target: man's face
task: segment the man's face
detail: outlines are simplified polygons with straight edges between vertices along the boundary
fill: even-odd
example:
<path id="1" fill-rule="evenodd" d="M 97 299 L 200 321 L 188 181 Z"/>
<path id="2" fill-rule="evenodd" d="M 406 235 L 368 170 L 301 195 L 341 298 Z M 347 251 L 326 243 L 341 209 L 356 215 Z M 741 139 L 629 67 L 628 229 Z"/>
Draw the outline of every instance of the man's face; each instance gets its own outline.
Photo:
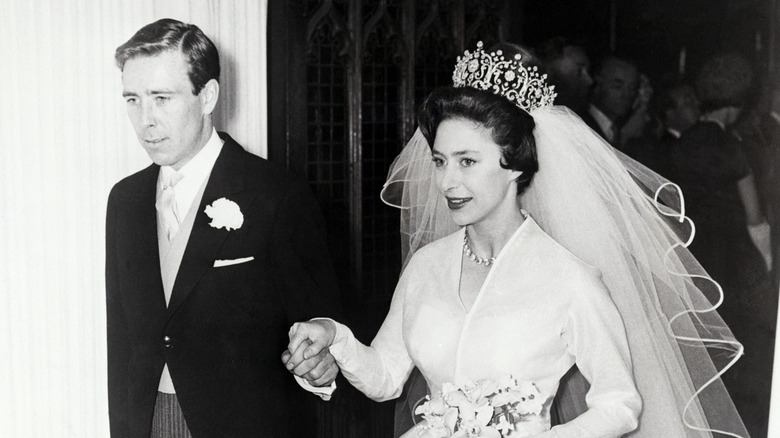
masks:
<path id="1" fill-rule="evenodd" d="M 178 51 L 166 51 L 153 56 L 140 56 L 126 61 L 122 74 L 123 92 L 126 102 L 128 115 L 137 135 L 139 141 L 153 161 L 160 166 L 168 165 L 179 171 L 205 144 L 211 134 L 210 109 L 206 104 L 203 89 L 199 95 L 193 94 L 191 82 L 187 76 L 188 67 L 183 55 Z"/>
<path id="2" fill-rule="evenodd" d="M 639 82 L 638 72 L 635 67 L 627 63 L 617 60 L 612 60 L 605 64 L 596 79 L 597 84 L 594 90 L 593 103 L 612 120 L 616 120 L 625 116 L 630 112 L 637 94 Z"/>
<path id="3" fill-rule="evenodd" d="M 584 51 L 580 48 L 575 46 L 566 46 L 563 51 L 564 56 L 551 62 L 548 68 L 551 77 L 551 81 L 556 85 L 556 90 L 559 94 L 557 103 L 577 109 L 584 107 L 587 102 L 589 91 L 593 81 L 590 75 L 590 63 L 588 58 Z"/>

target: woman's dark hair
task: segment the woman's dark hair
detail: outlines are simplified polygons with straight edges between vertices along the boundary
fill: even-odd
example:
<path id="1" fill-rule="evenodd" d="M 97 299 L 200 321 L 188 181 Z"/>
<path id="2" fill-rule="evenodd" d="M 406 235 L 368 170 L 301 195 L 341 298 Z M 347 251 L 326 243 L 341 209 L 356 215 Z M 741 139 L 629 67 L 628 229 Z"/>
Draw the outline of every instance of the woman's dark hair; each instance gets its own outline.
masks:
<path id="1" fill-rule="evenodd" d="M 469 87 L 458 88 L 452 87 L 443 87 L 434 90 L 421 105 L 418 117 L 419 127 L 432 149 L 436 136 L 437 130 L 441 122 L 450 119 L 461 119 L 475 122 L 490 130 L 492 140 L 500 147 L 502 154 L 500 162 L 501 167 L 523 172 L 517 179 L 517 195 L 521 194 L 530 183 L 534 174 L 538 171 L 538 165 L 535 142 L 533 134 L 535 123 L 532 116 L 505 98 L 489 92 Z"/>
<path id="2" fill-rule="evenodd" d="M 695 87 L 704 111 L 707 112 L 730 106 L 743 107 L 747 103 L 753 84 L 754 73 L 753 68 L 749 60 L 740 54 L 730 52 L 716 55 L 709 59 L 700 70 L 696 78 Z"/>
<path id="3" fill-rule="evenodd" d="M 198 95 L 207 82 L 212 79 L 219 81 L 220 69 L 219 57 L 217 49 L 213 42 L 195 25 L 184 23 L 177 20 L 166 18 L 147 25 L 140 29 L 126 42 L 117 48 L 115 52 L 115 61 L 120 70 L 123 70 L 126 61 L 141 56 L 154 56 L 166 51 L 181 51 L 188 65 L 188 76 L 192 84 L 192 93 Z"/>

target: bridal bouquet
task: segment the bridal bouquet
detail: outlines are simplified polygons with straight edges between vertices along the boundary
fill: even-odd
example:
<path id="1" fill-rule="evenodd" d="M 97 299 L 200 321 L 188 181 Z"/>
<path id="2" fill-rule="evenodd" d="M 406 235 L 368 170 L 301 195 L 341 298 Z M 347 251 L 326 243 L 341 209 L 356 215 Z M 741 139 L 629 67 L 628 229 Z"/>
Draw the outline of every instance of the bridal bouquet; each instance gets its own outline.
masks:
<path id="1" fill-rule="evenodd" d="M 470 438 L 474 437 L 493 438 L 510 438 L 527 436 L 547 430 L 549 424 L 540 417 L 546 398 L 542 397 L 535 385 L 530 382 L 520 382 L 509 376 L 498 381 L 492 380 L 482 380 L 468 383 L 461 388 L 449 383 L 444 384 L 440 393 L 434 397 L 426 396 L 426 401 L 415 409 L 415 415 L 421 415 L 427 424 L 419 428 L 419 436 L 425 438 Z"/>

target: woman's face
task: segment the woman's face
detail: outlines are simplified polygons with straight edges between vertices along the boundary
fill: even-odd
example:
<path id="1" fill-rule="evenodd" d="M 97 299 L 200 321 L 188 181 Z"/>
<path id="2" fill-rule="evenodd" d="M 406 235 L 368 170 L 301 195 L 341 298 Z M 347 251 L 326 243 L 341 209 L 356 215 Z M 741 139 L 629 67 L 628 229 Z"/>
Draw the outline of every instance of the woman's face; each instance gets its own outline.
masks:
<path id="1" fill-rule="evenodd" d="M 492 139 L 489 130 L 474 122 L 462 119 L 449 119 L 440 123 L 435 140 L 432 153 L 436 169 L 436 183 L 439 190 L 445 198 L 455 223 L 462 226 L 489 221 L 499 225 L 519 209 L 516 202 L 517 190 L 515 180 L 522 172 L 501 168 L 500 163 L 502 155 L 500 148 Z"/>

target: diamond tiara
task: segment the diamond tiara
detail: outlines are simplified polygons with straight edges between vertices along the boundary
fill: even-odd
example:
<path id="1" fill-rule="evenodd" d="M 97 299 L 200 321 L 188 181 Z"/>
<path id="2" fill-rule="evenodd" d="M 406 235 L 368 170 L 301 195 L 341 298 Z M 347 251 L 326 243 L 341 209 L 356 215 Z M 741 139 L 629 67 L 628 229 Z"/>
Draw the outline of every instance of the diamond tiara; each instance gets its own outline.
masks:
<path id="1" fill-rule="evenodd" d="M 521 54 L 516 54 L 513 59 L 505 59 L 501 50 L 491 53 L 486 53 L 483 49 L 483 44 L 480 40 L 474 52 L 465 51 L 463 56 L 458 56 L 452 79 L 455 87 L 470 87 L 491 92 L 504 97 L 522 109 L 529 113 L 536 109 L 547 106 L 551 106 L 556 95 L 554 87 L 546 84 L 546 74 L 540 75 L 536 66 L 527 68 L 521 63 Z"/>

